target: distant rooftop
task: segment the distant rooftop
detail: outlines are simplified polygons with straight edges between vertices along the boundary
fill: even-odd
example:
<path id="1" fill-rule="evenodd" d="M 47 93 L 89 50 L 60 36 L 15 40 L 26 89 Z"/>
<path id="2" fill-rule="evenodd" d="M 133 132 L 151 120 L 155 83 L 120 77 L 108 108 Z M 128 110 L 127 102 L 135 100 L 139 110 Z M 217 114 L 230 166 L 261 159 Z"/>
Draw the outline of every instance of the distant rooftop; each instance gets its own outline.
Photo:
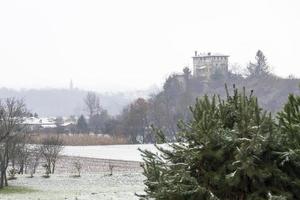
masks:
<path id="1" fill-rule="evenodd" d="M 195 55 L 192 57 L 229 57 L 229 55 L 222 54 L 218 53 L 213 53 L 209 52 L 207 53 L 199 53 L 196 51 L 195 50 Z"/>

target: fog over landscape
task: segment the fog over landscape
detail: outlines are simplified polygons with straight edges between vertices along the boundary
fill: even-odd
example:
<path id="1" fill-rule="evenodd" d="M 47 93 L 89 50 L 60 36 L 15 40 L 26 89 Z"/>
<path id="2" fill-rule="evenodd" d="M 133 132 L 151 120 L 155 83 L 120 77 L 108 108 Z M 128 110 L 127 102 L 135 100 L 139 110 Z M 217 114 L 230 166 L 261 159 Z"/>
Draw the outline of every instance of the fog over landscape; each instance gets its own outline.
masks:
<path id="1" fill-rule="evenodd" d="M 194 50 L 202 52 L 217 52 L 230 55 L 230 63 L 238 63 L 244 67 L 253 57 L 258 48 L 265 52 L 276 75 L 287 77 L 290 73 L 300 77 L 300 62 L 298 58 L 300 50 L 300 26 L 299 2 L 295 0 L 290 0 L 285 3 L 275 0 L 259 1 L 261 0 L 245 1 L 234 0 L 222 1 L 215 0 L 209 1 L 159 1 L 143 2 L 136 0 L 123 1 L 119 0 L 105 1 L 58 0 L 50 1 L 30 0 L 26 1 L 0 1 L 0 65 L 2 72 L 0 87 L 15 88 L 64 88 L 72 78 L 76 86 L 81 89 L 101 92 L 146 90 L 154 85 L 160 87 L 170 73 L 179 71 L 186 66 L 192 67 L 192 58 Z"/>
<path id="2" fill-rule="evenodd" d="M 259 46 L 266 53 L 272 72 L 279 76 L 286 77 L 292 74 L 294 78 L 300 75 L 300 61 L 297 57 L 300 51 L 299 22 L 300 15 L 297 9 L 298 2 L 293 0 L 284 5 L 279 1 L 255 1 L 243 2 L 235 0 L 226 1 L 188 1 L 184 3 L 179 1 L 162 1 L 141 2 L 133 0 L 125 1 L 114 0 L 107 2 L 91 1 L 87 2 L 79 1 L 44 1 L 31 0 L 27 1 L 0 1 L 0 65 L 3 75 L 0 84 L 0 97 L 16 96 L 24 98 L 29 107 L 44 116 L 76 115 L 82 112 L 84 91 L 95 91 L 101 94 L 102 105 L 113 115 L 117 114 L 131 101 L 138 97 L 146 97 L 161 90 L 163 83 L 170 74 L 181 72 L 182 68 L 187 66 L 192 68 L 192 58 L 194 50 L 219 52 L 229 55 L 229 68 L 243 72 Z M 72 79 L 77 90 L 63 92 L 69 85 Z M 51 99 L 57 99 L 55 105 Z M 244 35 L 251 35 L 250 39 Z M 48 88 L 59 89 L 55 91 Z"/>
<path id="3" fill-rule="evenodd" d="M 61 116 L 79 115 L 86 112 L 84 104 L 84 99 L 88 92 L 87 90 L 65 88 L 65 89 L 56 88 L 58 89 L 49 88 L 39 89 L 22 89 L 20 90 L 16 89 L 0 88 L 0 97 L 2 98 L 13 97 L 22 98 L 25 102 L 31 112 L 35 112 L 42 116 L 54 117 Z M 133 91 L 129 92 L 107 93 L 98 93 L 101 100 L 101 106 L 105 109 L 112 115 L 116 115 L 120 113 L 124 107 L 134 100 L 139 97 L 147 97 L 155 90 L 149 90 L 145 91 Z"/>
<path id="4" fill-rule="evenodd" d="M 137 0 L 0 0 L 0 200 L 184 200 L 300 200 L 300 14 L 300 0 L 153 0 L 149 1 Z"/>

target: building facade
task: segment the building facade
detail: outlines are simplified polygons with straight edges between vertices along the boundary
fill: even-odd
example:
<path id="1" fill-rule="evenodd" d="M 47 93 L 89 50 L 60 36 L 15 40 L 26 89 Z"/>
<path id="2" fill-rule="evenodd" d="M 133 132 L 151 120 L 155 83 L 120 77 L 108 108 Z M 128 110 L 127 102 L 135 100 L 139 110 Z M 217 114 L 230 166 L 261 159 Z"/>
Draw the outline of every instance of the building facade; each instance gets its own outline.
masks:
<path id="1" fill-rule="evenodd" d="M 228 55 L 218 54 L 207 53 L 199 54 L 195 50 L 195 55 L 191 58 L 193 58 L 193 75 L 196 77 L 202 77 L 200 78 L 210 79 L 212 75 L 217 74 L 224 75 L 222 76 L 227 76 L 228 70 Z"/>

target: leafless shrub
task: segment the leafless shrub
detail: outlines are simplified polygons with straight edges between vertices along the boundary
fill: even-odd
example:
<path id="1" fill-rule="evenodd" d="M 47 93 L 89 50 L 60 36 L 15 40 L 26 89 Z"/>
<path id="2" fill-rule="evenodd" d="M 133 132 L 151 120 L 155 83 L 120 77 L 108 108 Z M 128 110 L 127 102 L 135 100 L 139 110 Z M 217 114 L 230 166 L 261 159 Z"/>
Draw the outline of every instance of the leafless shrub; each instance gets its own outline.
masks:
<path id="1" fill-rule="evenodd" d="M 74 177 L 80 177 L 81 175 L 82 163 L 78 160 L 77 160 L 73 162 L 74 167 L 77 173 Z"/>
<path id="2" fill-rule="evenodd" d="M 57 136 L 51 136 L 44 139 L 41 146 L 40 151 L 42 156 L 46 161 L 46 166 L 48 169 L 49 173 L 51 173 L 53 174 L 55 170 L 56 161 L 58 160 L 60 152 L 63 150 L 63 141 L 59 138 L 58 134 Z"/>
<path id="3" fill-rule="evenodd" d="M 28 160 L 28 165 L 30 176 L 30 178 L 33 178 L 33 176 L 35 173 L 40 161 L 41 155 L 40 148 L 38 147 L 34 147 L 36 148 L 31 149 L 30 154 L 30 156 Z"/>
<path id="4" fill-rule="evenodd" d="M 110 171 L 109 177 L 110 176 L 114 175 L 113 174 L 113 169 L 115 166 L 111 163 L 110 162 L 108 166 Z"/>
<path id="5" fill-rule="evenodd" d="M 16 176 L 16 170 L 14 168 L 10 168 L 12 169 L 8 170 L 8 180 L 15 180 L 16 178 L 15 174 Z"/>
<path id="6" fill-rule="evenodd" d="M 45 165 L 41 165 L 44 167 L 45 171 L 45 174 L 41 177 L 48 178 L 50 177 L 51 170 L 50 172 L 50 166 L 49 168 L 48 164 L 43 164 Z"/>
<path id="7" fill-rule="evenodd" d="M 16 159 L 16 163 L 19 167 L 18 173 L 20 174 L 27 173 L 28 163 L 28 162 L 30 155 L 30 149 L 27 144 L 22 143 L 24 144 L 18 144 L 16 148 L 16 152 L 17 154 Z"/>
<path id="8" fill-rule="evenodd" d="M 112 137 L 103 135 L 99 135 L 79 134 L 68 135 L 64 134 L 60 134 L 60 139 L 62 140 L 64 145 L 73 146 L 78 146 L 97 145 L 107 145 L 122 144 L 126 144 L 128 139 L 124 139 L 126 138 L 120 136 L 116 137 Z M 30 137 L 31 141 L 29 141 L 33 144 L 42 144 L 45 139 L 49 137 L 49 135 L 54 135 L 52 134 L 31 134 Z"/>

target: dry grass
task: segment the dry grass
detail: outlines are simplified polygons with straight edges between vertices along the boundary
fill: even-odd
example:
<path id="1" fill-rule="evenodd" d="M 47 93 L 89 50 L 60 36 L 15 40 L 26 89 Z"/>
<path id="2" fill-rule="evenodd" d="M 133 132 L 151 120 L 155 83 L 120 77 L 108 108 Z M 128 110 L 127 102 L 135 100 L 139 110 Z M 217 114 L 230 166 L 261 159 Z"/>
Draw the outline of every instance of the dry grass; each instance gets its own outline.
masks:
<path id="1" fill-rule="evenodd" d="M 98 134 L 100 135 L 82 134 L 59 134 L 60 139 L 62 139 L 64 145 L 71 146 L 78 146 L 99 145 L 107 145 L 122 144 L 126 144 L 127 140 L 124 138 L 119 136 L 115 137 L 104 135 Z M 37 144 L 41 144 L 44 139 L 50 136 L 57 136 L 57 134 L 52 134 L 50 133 L 44 134 L 38 133 L 40 134 L 30 134 L 30 143 Z"/>
<path id="2" fill-rule="evenodd" d="M 14 193 L 18 194 L 22 194 L 34 192 L 38 191 L 30 188 L 18 186 L 7 186 L 9 187 L 4 187 L 4 188 L 0 190 L 0 197 L 1 195 L 10 194 L 14 194 Z"/>

